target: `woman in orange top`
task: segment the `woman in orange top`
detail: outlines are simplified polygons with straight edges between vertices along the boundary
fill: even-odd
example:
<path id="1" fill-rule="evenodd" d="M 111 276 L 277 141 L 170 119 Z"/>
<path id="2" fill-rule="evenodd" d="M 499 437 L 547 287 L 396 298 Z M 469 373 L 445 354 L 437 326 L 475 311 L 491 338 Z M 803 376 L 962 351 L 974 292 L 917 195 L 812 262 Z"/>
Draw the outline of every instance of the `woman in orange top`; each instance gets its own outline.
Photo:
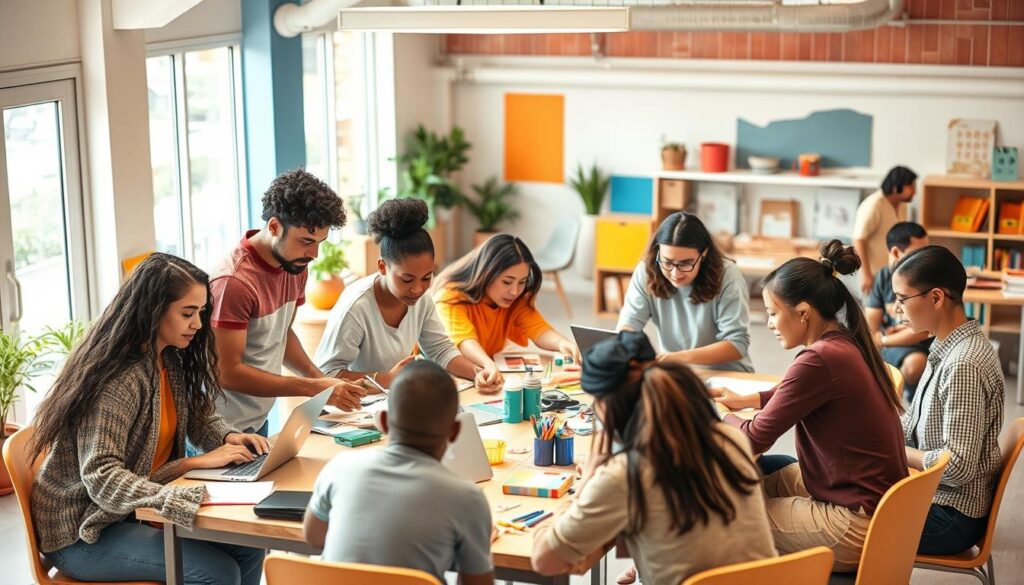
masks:
<path id="1" fill-rule="evenodd" d="M 491 356 L 503 349 L 510 341 L 524 346 L 531 340 L 539 348 L 570 355 L 579 361 L 579 352 L 575 344 L 552 328 L 535 308 L 535 299 L 542 283 L 542 273 L 523 240 L 508 234 L 498 234 L 444 271 L 438 279 L 435 302 L 441 322 L 455 344 L 468 359 L 483 368 L 495 367 Z"/>

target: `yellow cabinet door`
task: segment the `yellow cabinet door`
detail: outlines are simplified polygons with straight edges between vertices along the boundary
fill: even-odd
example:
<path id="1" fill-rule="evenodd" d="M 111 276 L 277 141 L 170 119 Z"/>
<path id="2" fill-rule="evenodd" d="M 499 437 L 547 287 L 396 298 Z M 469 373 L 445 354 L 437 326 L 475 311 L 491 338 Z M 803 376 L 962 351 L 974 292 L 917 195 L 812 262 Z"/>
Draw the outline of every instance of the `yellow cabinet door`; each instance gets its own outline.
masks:
<path id="1" fill-rule="evenodd" d="M 643 255 L 649 242 L 651 226 L 650 217 L 644 217 L 635 219 L 626 219 L 607 217 L 597 218 L 595 233 L 595 264 L 597 269 L 611 269 L 627 271 L 632 271 Z"/>

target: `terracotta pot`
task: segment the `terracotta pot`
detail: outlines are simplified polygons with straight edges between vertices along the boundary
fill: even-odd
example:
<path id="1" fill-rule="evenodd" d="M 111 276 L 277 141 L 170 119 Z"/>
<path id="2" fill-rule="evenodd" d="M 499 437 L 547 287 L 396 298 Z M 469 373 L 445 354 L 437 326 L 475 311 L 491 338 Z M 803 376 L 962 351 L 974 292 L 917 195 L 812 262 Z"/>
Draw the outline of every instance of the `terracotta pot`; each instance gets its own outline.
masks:
<path id="1" fill-rule="evenodd" d="M 307 286 L 306 297 L 312 306 L 321 310 L 330 310 L 335 304 L 344 290 L 344 283 L 338 275 L 334 275 L 332 278 L 325 280 L 314 280 Z"/>
<path id="2" fill-rule="evenodd" d="M 664 170 L 684 170 L 686 158 L 686 149 L 684 147 L 678 150 L 666 148 L 661 151 L 662 165 Z"/>
<path id="3" fill-rule="evenodd" d="M 7 469 L 6 465 L 0 464 L 0 497 L 13 493 L 13 484 Z M 5 427 L 6 435 L 9 436 L 20 429 L 21 427 L 13 423 L 8 423 L 4 425 Z M 0 453 L 6 440 L 7 439 L 0 439 Z"/>
<path id="4" fill-rule="evenodd" d="M 475 231 L 473 237 L 473 247 L 476 248 L 482 245 L 489 239 L 498 233 L 494 231 Z"/>

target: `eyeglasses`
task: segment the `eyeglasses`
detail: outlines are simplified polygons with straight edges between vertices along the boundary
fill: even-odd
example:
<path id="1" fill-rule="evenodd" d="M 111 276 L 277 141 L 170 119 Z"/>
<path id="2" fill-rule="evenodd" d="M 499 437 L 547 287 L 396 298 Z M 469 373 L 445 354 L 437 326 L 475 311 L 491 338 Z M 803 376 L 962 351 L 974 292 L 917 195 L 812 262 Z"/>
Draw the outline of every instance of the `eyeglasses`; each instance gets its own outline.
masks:
<path id="1" fill-rule="evenodd" d="M 895 305 L 900 308 L 904 308 L 906 301 L 928 294 L 932 290 L 928 290 L 917 294 L 901 298 L 897 294 L 896 296 Z"/>
<path id="2" fill-rule="evenodd" d="M 695 260 L 682 262 L 676 262 L 661 259 L 660 254 L 657 257 L 657 262 L 659 265 L 666 273 L 670 273 L 674 270 L 681 273 L 688 273 L 693 271 L 697 266 L 705 254 L 702 252 Z"/>

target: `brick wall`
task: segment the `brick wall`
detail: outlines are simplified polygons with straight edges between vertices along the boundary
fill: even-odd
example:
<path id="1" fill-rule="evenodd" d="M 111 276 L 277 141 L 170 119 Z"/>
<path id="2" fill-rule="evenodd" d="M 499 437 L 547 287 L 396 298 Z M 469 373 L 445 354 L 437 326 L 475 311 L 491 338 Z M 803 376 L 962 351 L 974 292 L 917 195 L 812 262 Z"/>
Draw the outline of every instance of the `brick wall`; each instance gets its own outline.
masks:
<path id="1" fill-rule="evenodd" d="M 605 51 L 608 56 L 621 57 L 761 60 L 778 61 L 824 61 L 870 63 L 897 63 L 1023 67 L 1024 63 L 1024 26 L 961 25 L 943 24 L 900 27 L 884 26 L 874 30 L 845 33 L 740 33 L 643 31 L 607 34 Z M 446 35 L 445 50 L 450 54 L 482 55 L 581 56 L 590 54 L 590 34 L 552 34 L 548 35 Z M 1024 0 L 907 0 L 906 9 L 911 18 L 999 21 L 1024 21 Z"/>

